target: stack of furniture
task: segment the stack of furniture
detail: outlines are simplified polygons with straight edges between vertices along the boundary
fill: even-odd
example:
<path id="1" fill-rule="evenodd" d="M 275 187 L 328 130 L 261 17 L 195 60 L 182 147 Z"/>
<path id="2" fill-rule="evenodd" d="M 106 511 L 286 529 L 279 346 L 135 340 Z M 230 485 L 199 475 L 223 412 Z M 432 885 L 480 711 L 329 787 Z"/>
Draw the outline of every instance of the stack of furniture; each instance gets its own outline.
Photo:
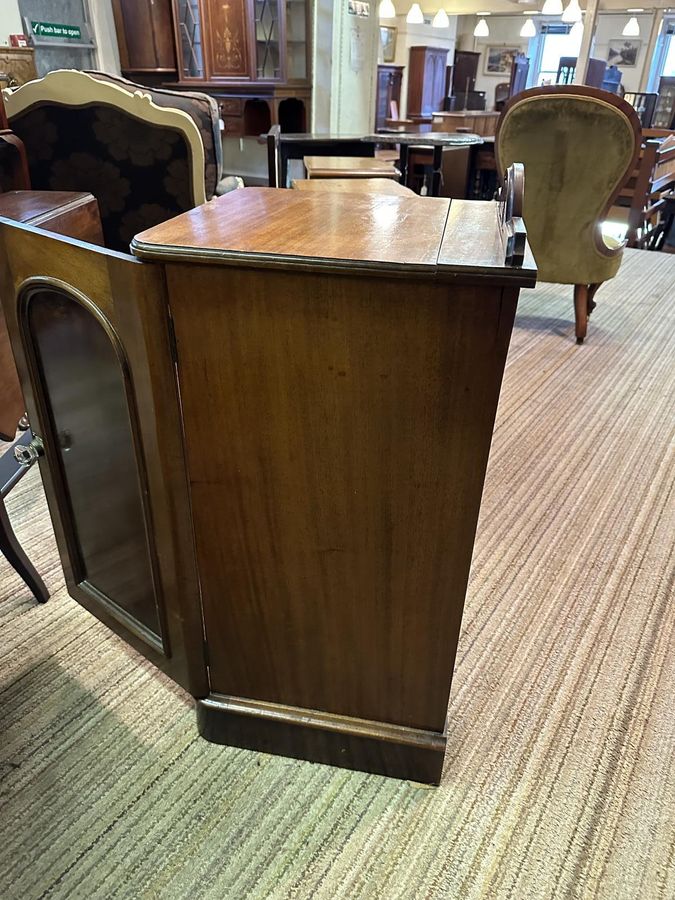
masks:
<path id="1" fill-rule="evenodd" d="M 231 0 L 227 3 L 198 0 L 115 0 L 115 19 L 123 73 L 152 84 L 174 81 L 178 88 L 206 91 L 217 99 L 228 136 L 258 135 L 268 131 L 272 124 L 279 124 L 285 132 L 302 132 L 307 128 L 311 95 L 309 52 L 310 21 L 309 0 Z"/>
<path id="2" fill-rule="evenodd" d="M 622 245 L 608 245 L 602 236 L 601 225 L 607 218 L 611 204 L 635 166 L 640 150 L 640 123 L 634 108 L 616 95 L 584 86 L 550 87 L 527 90 L 511 100 L 502 115 L 496 137 L 497 164 L 502 172 L 516 160 L 523 161 L 528 178 L 523 217 L 542 280 L 574 285 L 575 331 L 578 344 L 586 338 L 588 317 L 595 305 L 595 294 L 603 282 L 615 276 L 621 263 Z"/>
<path id="3" fill-rule="evenodd" d="M 7 111 L 12 127 L 25 144 L 32 186 L 40 190 L 74 190 L 92 193 L 99 202 L 106 247 L 127 252 L 132 237 L 140 230 L 173 217 L 241 184 L 237 178 L 222 178 L 222 152 L 217 104 L 208 96 L 143 88 L 110 75 L 62 69 L 5 94 Z"/>
<path id="4" fill-rule="evenodd" d="M 639 117 L 643 129 L 652 127 L 658 97 L 658 93 L 638 92 L 625 92 L 623 96 L 626 101 L 635 109 Z"/>
<path id="5" fill-rule="evenodd" d="M 670 77 L 662 76 L 659 83 L 658 94 L 653 118 L 651 123 L 654 128 L 669 129 L 675 129 L 675 77 L 669 76 Z"/>
<path id="6" fill-rule="evenodd" d="M 626 239 L 629 246 L 644 249 L 653 249 L 658 241 L 669 195 L 675 188 L 675 132 L 663 137 L 650 136 L 648 131 L 643 133 L 639 158 L 630 176 L 623 186 L 610 213 L 612 219 L 625 220 L 627 225 Z"/>
<path id="7" fill-rule="evenodd" d="M 439 782 L 446 744 L 447 704 L 493 426 L 519 291 L 537 278 L 520 217 L 522 178 L 510 177 L 500 202 L 485 203 L 255 188 L 233 192 L 136 237 L 133 251 L 143 261 L 5 221 L 0 224 L 0 268 L 6 281 L 2 299 L 21 376 L 56 537 L 70 594 L 197 698 L 199 728 L 211 740 L 417 780 Z"/>

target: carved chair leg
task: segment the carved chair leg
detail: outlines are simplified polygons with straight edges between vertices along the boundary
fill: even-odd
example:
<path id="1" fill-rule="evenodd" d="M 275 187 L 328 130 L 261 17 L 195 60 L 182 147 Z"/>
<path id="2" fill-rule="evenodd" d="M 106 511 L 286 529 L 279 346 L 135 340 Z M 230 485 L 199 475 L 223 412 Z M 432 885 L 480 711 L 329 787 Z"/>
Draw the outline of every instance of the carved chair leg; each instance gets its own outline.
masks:
<path id="1" fill-rule="evenodd" d="M 592 311 L 596 308 L 596 304 L 594 300 L 594 296 L 599 288 L 604 282 L 599 283 L 594 283 L 589 285 L 588 294 L 588 309 L 587 314 L 590 318 Z"/>
<path id="2" fill-rule="evenodd" d="M 43 603 L 47 601 L 49 597 L 47 588 L 20 545 L 12 528 L 3 499 L 0 496 L 0 551 L 28 586 L 38 602 Z"/>
<path id="3" fill-rule="evenodd" d="M 575 328 L 576 340 L 578 344 L 582 344 L 587 332 L 587 327 L 589 303 L 589 287 L 585 284 L 575 284 L 574 289 L 575 319 Z"/>

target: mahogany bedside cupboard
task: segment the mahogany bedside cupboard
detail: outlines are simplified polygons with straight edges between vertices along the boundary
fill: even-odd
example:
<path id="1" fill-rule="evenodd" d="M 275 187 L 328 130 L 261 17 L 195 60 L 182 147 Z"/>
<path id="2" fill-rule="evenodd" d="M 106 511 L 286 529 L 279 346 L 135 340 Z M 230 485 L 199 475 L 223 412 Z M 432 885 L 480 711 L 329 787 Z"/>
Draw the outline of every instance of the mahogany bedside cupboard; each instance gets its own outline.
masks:
<path id="1" fill-rule="evenodd" d="M 520 287 L 534 285 L 536 272 L 519 220 L 516 178 L 500 203 L 250 188 L 233 192 L 138 235 L 131 246 L 138 260 L 8 223 L 0 224 L 0 264 L 5 263 L 2 293 L 31 419 L 70 593 L 196 697 L 200 732 L 212 741 L 437 784 L 443 765 L 448 700 L 480 501 L 503 371 Z"/>

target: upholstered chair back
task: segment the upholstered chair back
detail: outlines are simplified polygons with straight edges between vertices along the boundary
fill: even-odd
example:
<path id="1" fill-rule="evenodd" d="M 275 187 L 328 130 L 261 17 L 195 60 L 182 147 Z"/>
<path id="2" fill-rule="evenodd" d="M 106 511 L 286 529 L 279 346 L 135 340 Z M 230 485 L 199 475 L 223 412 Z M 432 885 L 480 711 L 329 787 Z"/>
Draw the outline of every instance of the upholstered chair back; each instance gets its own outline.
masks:
<path id="1" fill-rule="evenodd" d="M 205 161 L 204 172 L 205 192 L 207 201 L 216 195 L 218 185 L 223 176 L 223 160 L 222 139 L 220 127 L 220 113 L 218 104 L 214 98 L 204 93 L 162 89 L 143 86 L 116 75 L 91 70 L 88 74 L 97 79 L 119 85 L 132 92 L 139 90 L 149 95 L 157 106 L 172 109 L 179 109 L 189 114 L 198 128 L 204 149 Z"/>
<path id="2" fill-rule="evenodd" d="M 204 144 L 193 116 L 181 109 L 161 107 L 145 90 L 130 90 L 125 86 L 78 71 L 58 70 L 3 95 L 12 129 L 25 143 L 33 190 L 89 191 L 98 199 L 105 242 L 108 248 L 128 252 L 130 242 L 134 235 L 206 201 Z"/>
<path id="3" fill-rule="evenodd" d="M 600 283 L 615 275 L 621 262 L 621 246 L 607 246 L 602 237 L 601 226 L 614 199 L 633 169 L 640 147 L 640 126 L 636 113 L 629 104 L 613 94 L 584 86 L 555 86 L 524 91 L 508 102 L 499 122 L 496 140 L 497 165 L 502 174 L 513 162 L 523 162 L 525 169 L 524 221 L 541 280 L 567 284 Z"/>

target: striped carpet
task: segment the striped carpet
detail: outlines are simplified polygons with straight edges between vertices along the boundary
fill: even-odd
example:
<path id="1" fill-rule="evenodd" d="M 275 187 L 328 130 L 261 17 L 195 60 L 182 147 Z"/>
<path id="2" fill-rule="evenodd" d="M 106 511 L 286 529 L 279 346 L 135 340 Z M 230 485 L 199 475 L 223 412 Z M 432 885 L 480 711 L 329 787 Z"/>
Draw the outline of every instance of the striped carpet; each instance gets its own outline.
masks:
<path id="1" fill-rule="evenodd" d="M 38 477 L 33 471 L 10 496 L 9 508 L 19 535 L 54 595 L 46 607 L 37 608 L 3 560 L 0 566 L 0 897 L 6 900 L 37 898 L 500 898 L 620 898 L 675 898 L 675 606 L 673 592 L 675 373 L 675 257 L 629 250 L 619 276 L 600 291 L 586 346 L 574 345 L 570 290 L 548 284 L 523 294 L 500 404 L 450 705 L 448 750 L 442 784 L 438 789 L 208 744 L 197 736 L 190 700 L 66 596 Z"/>

